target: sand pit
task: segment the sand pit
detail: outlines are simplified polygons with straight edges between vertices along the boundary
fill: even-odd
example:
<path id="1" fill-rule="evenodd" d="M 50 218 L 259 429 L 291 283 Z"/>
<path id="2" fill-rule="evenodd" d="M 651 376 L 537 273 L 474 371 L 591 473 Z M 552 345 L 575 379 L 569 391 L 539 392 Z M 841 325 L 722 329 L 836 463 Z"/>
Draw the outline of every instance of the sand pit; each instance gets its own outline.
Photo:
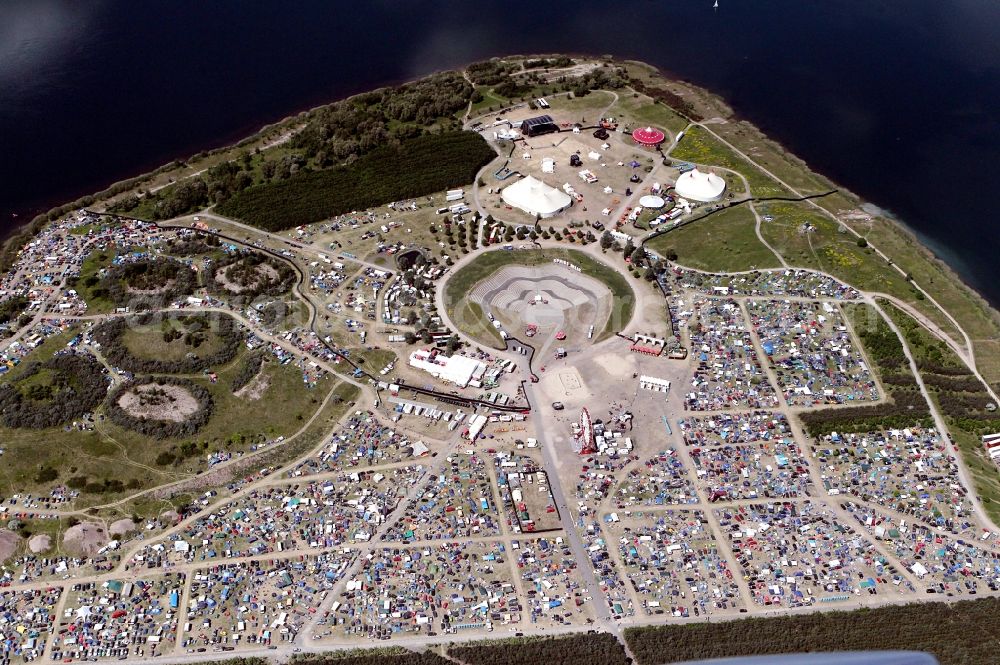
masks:
<path id="1" fill-rule="evenodd" d="M 0 561 L 5 561 L 13 556 L 17 551 L 22 538 L 16 533 L 6 529 L 0 529 Z"/>
<path id="2" fill-rule="evenodd" d="M 135 386 L 122 394 L 117 403 L 125 412 L 134 417 L 176 422 L 182 422 L 188 417 L 198 411 L 199 405 L 197 400 L 185 387 L 169 384 L 159 385 L 152 383 Z"/>
<path id="3" fill-rule="evenodd" d="M 590 326 L 602 331 L 612 309 L 612 293 L 603 283 L 561 264 L 553 263 L 534 266 L 505 266 L 476 286 L 470 294 L 470 299 L 483 305 L 485 310 L 522 328 L 532 323 L 547 332 L 562 330 L 578 340 L 585 339 Z"/>
<path id="4" fill-rule="evenodd" d="M 30 552 L 34 554 L 38 554 L 43 553 L 51 549 L 51 536 L 44 534 L 39 534 L 30 538 L 27 545 Z"/>
<path id="5" fill-rule="evenodd" d="M 110 524 L 109 531 L 112 536 L 120 536 L 136 530 L 136 524 L 130 519 L 124 519 L 118 520 Z"/>
<path id="6" fill-rule="evenodd" d="M 266 392 L 270 384 L 270 377 L 262 371 L 251 381 L 251 382 L 233 394 L 237 397 L 249 401 L 255 401 L 260 399 Z"/>
<path id="7" fill-rule="evenodd" d="M 108 540 L 108 535 L 101 524 L 90 522 L 84 522 L 68 528 L 63 537 L 63 549 L 69 554 L 77 556 L 93 556 Z"/>

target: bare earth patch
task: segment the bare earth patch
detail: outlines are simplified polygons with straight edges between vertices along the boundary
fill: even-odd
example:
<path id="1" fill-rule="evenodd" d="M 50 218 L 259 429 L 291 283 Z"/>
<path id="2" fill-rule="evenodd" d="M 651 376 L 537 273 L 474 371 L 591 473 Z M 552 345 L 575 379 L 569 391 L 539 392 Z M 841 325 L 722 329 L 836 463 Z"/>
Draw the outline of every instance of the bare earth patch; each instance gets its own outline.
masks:
<path id="1" fill-rule="evenodd" d="M 279 273 L 274 267 L 266 264 L 260 264 L 255 267 L 255 279 L 250 283 L 244 286 L 230 280 L 228 275 L 229 271 L 232 266 L 226 266 L 216 272 L 215 277 L 216 282 L 228 291 L 238 294 L 246 290 L 250 290 L 255 288 L 263 282 L 276 281 L 279 279 Z"/>
<path id="2" fill-rule="evenodd" d="M 0 561 L 4 561 L 16 554 L 19 545 L 22 539 L 14 532 L 3 528 L 0 532 Z"/>
<path id="3" fill-rule="evenodd" d="M 83 522 L 67 529 L 63 539 L 63 548 L 68 554 L 80 556 L 92 556 L 108 541 L 107 534 L 101 524 L 90 522 Z"/>
<path id="4" fill-rule="evenodd" d="M 118 405 L 133 417 L 176 422 L 182 422 L 189 416 L 196 412 L 199 407 L 197 399 L 183 387 L 169 384 L 161 385 L 151 383 L 137 386 L 121 395 L 118 401 Z"/>
<path id="5" fill-rule="evenodd" d="M 27 545 L 30 552 L 34 554 L 39 554 L 47 551 L 51 549 L 51 537 L 46 534 L 38 534 L 30 538 Z"/>
<path id="6" fill-rule="evenodd" d="M 111 536 L 117 536 L 124 535 L 136 529 L 136 524 L 131 519 L 125 518 L 114 522 L 110 525 L 109 529 Z"/>
<path id="7" fill-rule="evenodd" d="M 251 382 L 234 393 L 234 396 L 249 401 L 255 401 L 260 399 L 264 395 L 270 384 L 270 377 L 261 370 Z"/>

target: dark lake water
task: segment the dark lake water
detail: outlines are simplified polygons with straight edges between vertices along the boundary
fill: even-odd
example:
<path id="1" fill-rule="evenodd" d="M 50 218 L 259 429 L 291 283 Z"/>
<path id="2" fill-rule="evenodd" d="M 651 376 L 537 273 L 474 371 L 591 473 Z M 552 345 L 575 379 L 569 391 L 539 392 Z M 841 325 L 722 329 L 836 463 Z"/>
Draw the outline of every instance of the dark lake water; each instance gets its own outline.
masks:
<path id="1" fill-rule="evenodd" d="M 995 0 L 720 0 L 716 11 L 711 0 L 638 0 L 517 3 L 387 0 L 331 2 L 66 0 L 0 0 L 0 231 L 43 210 L 178 157 L 228 143 L 288 114 L 352 93 L 498 54 L 551 52 L 606 54 L 641 59 L 725 96 L 736 110 L 820 171 L 901 219 L 995 304 L 1000 303 L 1000 283 L 995 266 L 1000 250 L 993 200 L 1000 189 L 1000 3 Z"/>

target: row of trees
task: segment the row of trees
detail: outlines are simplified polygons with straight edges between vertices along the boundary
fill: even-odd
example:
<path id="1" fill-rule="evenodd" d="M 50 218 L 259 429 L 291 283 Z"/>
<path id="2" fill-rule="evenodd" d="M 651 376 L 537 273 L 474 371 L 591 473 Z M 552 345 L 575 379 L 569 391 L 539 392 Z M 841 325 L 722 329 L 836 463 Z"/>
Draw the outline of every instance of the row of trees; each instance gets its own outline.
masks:
<path id="1" fill-rule="evenodd" d="M 192 435 L 209 421 L 214 405 L 211 395 L 206 388 L 185 378 L 168 376 L 142 377 L 122 384 L 110 394 L 106 404 L 105 410 L 109 419 L 120 427 L 135 431 L 145 436 L 160 439 Z M 122 397 L 127 393 L 149 383 L 158 386 L 173 386 L 180 387 L 192 396 L 198 403 L 198 409 L 193 413 L 185 417 L 183 421 L 162 420 L 136 416 L 130 413 L 119 404 Z"/>
<path id="2" fill-rule="evenodd" d="M 296 656 L 290 662 L 296 665 L 455 665 L 453 661 L 443 657 L 430 650 L 418 653 L 399 649 L 392 650 L 372 649 L 372 650 L 342 653 L 320 654 L 304 654 Z"/>
<path id="3" fill-rule="evenodd" d="M 0 417 L 5 427 L 41 429 L 58 426 L 79 418 L 97 407 L 106 395 L 108 384 L 103 366 L 92 355 L 65 354 L 54 357 L 42 363 L 34 362 L 25 367 L 15 381 L 0 385 Z M 30 381 L 43 370 L 48 375 L 45 383 Z"/>
<path id="4" fill-rule="evenodd" d="M 648 85 L 639 79 L 632 77 L 629 82 L 632 88 L 638 92 L 647 96 L 658 102 L 662 103 L 695 122 L 700 122 L 704 118 L 688 100 L 667 89 Z"/>
<path id="5" fill-rule="evenodd" d="M 986 598 L 952 603 L 921 603 L 851 611 L 813 613 L 776 617 L 625 629 L 625 638 L 639 665 L 657 665 L 665 662 L 812 652 L 901 650 L 926 652 L 935 656 L 942 665 L 965 665 L 996 662 L 996 647 L 984 636 L 995 635 L 1000 628 L 1000 598 Z"/>
<path id="6" fill-rule="evenodd" d="M 300 173 L 288 180 L 254 186 L 216 207 L 220 214 L 238 218 L 250 224 L 271 231 L 278 231 L 314 222 L 354 210 L 361 210 L 394 201 L 417 197 L 473 182 L 478 170 L 497 156 L 480 135 L 470 132 L 447 132 L 439 134 L 430 134 L 406 141 L 399 147 L 383 147 L 368 154 L 347 167 Z"/>
<path id="7" fill-rule="evenodd" d="M 472 86 L 458 72 L 444 72 L 394 88 L 384 88 L 366 93 L 316 109 L 308 115 L 306 126 L 291 139 L 290 146 L 318 166 L 337 164 L 360 157 L 376 148 L 388 145 L 398 145 L 405 140 L 421 135 L 425 127 L 442 118 L 452 118 L 454 114 L 466 108 L 473 92 Z"/>
<path id="8" fill-rule="evenodd" d="M 549 665 L 577 665 L 584 662 L 590 665 L 626 665 L 629 661 L 622 645 L 613 635 L 606 633 L 589 633 L 564 637 L 500 641 L 450 647 L 447 654 L 468 665 L 504 665 L 510 663 L 535 663 Z"/>
<path id="9" fill-rule="evenodd" d="M 197 373 L 214 366 L 226 364 L 234 359 L 240 347 L 241 336 L 231 317 L 222 315 L 210 320 L 205 316 L 193 317 L 204 321 L 203 325 L 183 324 L 193 332 L 210 329 L 213 320 L 215 324 L 210 332 L 222 340 L 217 351 L 202 357 L 188 355 L 181 359 L 169 360 L 158 358 L 145 358 L 134 355 L 122 341 L 122 336 L 130 326 L 149 326 L 153 321 L 152 314 L 140 317 L 112 319 L 103 323 L 93 330 L 93 337 L 100 345 L 106 359 L 116 367 L 134 373 L 179 374 Z M 167 316 L 167 320 L 179 317 Z"/>
<path id="10" fill-rule="evenodd" d="M 243 360 L 232 379 L 231 386 L 231 392 L 236 392 L 250 383 L 259 373 L 263 365 L 266 353 L 262 351 L 257 351 L 247 355 Z"/>

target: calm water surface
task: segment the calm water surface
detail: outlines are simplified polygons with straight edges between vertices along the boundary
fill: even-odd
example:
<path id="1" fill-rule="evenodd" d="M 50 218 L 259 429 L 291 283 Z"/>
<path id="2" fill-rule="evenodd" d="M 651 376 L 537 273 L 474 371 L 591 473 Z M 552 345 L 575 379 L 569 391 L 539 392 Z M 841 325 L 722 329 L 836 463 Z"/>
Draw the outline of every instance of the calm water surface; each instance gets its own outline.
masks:
<path id="1" fill-rule="evenodd" d="M 551 1 L 531 5 L 448 1 L 262 2 L 0 0 L 0 232 L 35 213 L 176 158 L 234 141 L 272 121 L 325 101 L 495 55 L 538 52 L 606 53 L 643 60 L 725 96 L 736 109 L 821 172 L 899 217 L 995 304 L 1000 304 L 1000 283 L 995 266 L 1000 250 L 993 199 L 1000 189 L 1000 3 L 993 0 L 866 0 L 721 0 L 717 11 L 710 0 Z"/>

